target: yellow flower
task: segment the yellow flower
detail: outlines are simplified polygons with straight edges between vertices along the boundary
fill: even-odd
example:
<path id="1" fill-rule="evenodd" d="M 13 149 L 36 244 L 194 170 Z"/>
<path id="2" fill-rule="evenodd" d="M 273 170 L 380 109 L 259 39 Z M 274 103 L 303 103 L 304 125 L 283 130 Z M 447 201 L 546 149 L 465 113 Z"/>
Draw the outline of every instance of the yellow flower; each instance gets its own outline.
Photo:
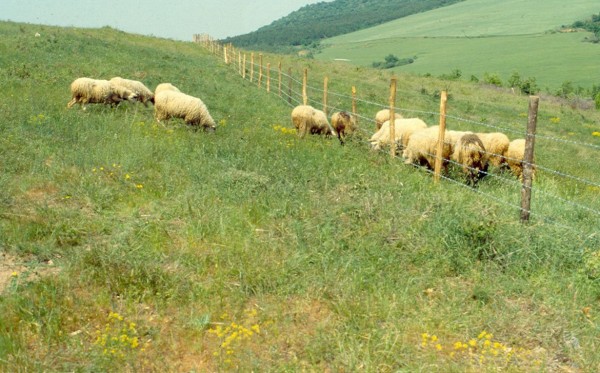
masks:
<path id="1" fill-rule="evenodd" d="M 477 341 L 474 339 L 472 339 L 468 342 L 469 346 L 474 347 L 477 345 Z"/>
<path id="2" fill-rule="evenodd" d="M 598 131 L 596 131 L 592 133 L 592 136 L 600 137 L 600 132 Z"/>
<path id="3" fill-rule="evenodd" d="M 438 337 L 434 335 L 432 337 L 431 335 L 431 340 L 432 342 L 436 342 L 438 339 Z"/>
<path id="4" fill-rule="evenodd" d="M 454 349 L 458 349 L 457 350 L 462 348 L 462 342 L 458 341 L 459 342 L 455 342 L 454 345 Z"/>
<path id="5" fill-rule="evenodd" d="M 126 174 L 125 177 L 126 180 L 129 180 L 131 176 L 128 174 Z"/>
<path id="6" fill-rule="evenodd" d="M 15 271 L 11 273 L 11 276 L 14 277 L 18 277 L 18 272 Z"/>
<path id="7" fill-rule="evenodd" d="M 438 351 L 441 351 L 442 349 L 442 345 L 440 344 L 436 344 L 435 347 Z"/>
<path id="8" fill-rule="evenodd" d="M 487 332 L 485 330 L 483 331 L 478 335 L 478 339 L 482 339 L 486 336 Z"/>
<path id="9" fill-rule="evenodd" d="M 138 189 L 142 189 L 143 188 L 143 184 L 136 184 L 136 188 Z"/>

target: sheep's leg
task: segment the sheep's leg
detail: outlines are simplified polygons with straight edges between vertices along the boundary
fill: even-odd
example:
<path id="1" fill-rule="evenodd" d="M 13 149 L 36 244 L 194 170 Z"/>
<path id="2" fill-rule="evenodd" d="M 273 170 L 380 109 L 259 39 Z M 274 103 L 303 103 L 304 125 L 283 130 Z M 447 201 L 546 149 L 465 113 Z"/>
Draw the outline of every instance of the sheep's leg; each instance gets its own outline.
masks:
<path id="1" fill-rule="evenodd" d="M 77 99 L 74 97 L 68 102 L 67 107 L 67 108 L 71 108 L 76 102 L 77 104 Z"/>
<path id="2" fill-rule="evenodd" d="M 300 124 L 298 134 L 300 138 L 304 138 L 307 129 L 307 125 L 305 120 L 303 120 Z"/>

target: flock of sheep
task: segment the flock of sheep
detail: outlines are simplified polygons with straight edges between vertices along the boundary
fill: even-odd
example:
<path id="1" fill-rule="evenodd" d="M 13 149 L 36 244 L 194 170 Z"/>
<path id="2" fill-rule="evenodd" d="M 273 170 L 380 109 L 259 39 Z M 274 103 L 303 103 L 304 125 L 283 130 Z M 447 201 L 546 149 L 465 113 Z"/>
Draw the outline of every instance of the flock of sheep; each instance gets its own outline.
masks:
<path id="1" fill-rule="evenodd" d="M 173 118 L 181 118 L 189 125 L 202 127 L 210 132 L 216 130 L 216 125 L 205 104 L 198 98 L 183 93 L 176 87 L 169 83 L 160 83 L 153 92 L 142 83 L 138 81 L 116 77 L 109 80 L 100 80 L 83 77 L 73 81 L 70 86 L 72 98 L 67 105 L 68 109 L 78 103 L 85 109 L 85 105 L 95 103 L 104 104 L 114 106 L 123 101 L 138 101 L 147 106 L 148 101 L 154 105 L 154 116 L 157 121 L 166 120 Z"/>
<path id="2" fill-rule="evenodd" d="M 523 176 L 523 161 L 525 149 L 525 139 L 510 140 L 505 134 L 499 132 L 489 133 L 475 133 L 467 131 L 446 130 L 442 147 L 442 171 L 446 173 L 449 162 L 460 165 L 467 178 L 467 183 L 474 186 L 479 179 L 485 175 L 490 165 L 500 168 L 509 168 L 514 175 L 521 181 Z M 418 118 L 403 118 L 400 114 L 395 113 L 394 123 L 395 133 L 395 142 L 402 154 L 406 164 L 414 164 L 426 167 L 433 170 L 436 156 L 439 137 L 439 126 L 428 127 L 424 121 Z M 345 135 L 353 132 L 357 126 L 352 115 L 346 112 L 337 112 L 332 115 L 330 125 L 324 112 L 307 105 L 300 105 L 293 109 L 291 117 L 300 137 L 304 137 L 308 133 L 313 134 L 332 135 L 338 137 L 343 145 Z M 370 137 L 371 148 L 376 151 L 383 146 L 392 144 L 390 137 L 390 109 L 383 109 L 376 114 L 375 119 L 377 131 Z"/>
<path id="3" fill-rule="evenodd" d="M 178 88 L 169 83 L 161 83 L 152 91 L 139 81 L 116 77 L 109 80 L 100 80 L 83 77 L 77 79 L 70 84 L 72 98 L 67 105 L 68 109 L 78 103 L 85 109 L 85 105 L 93 103 L 105 104 L 114 106 L 123 101 L 138 101 L 147 106 L 148 101 L 154 105 L 154 117 L 158 122 L 172 118 L 179 118 L 184 120 L 186 124 L 212 131 L 216 130 L 216 125 L 206 106 L 199 98 L 182 93 Z M 450 161 L 461 166 L 466 175 L 468 184 L 475 185 L 480 178 L 486 174 L 490 164 L 496 167 L 509 168 L 516 177 L 522 180 L 525 139 L 518 139 L 511 141 L 504 133 L 478 133 L 447 130 L 442 148 L 443 172 L 445 172 Z M 390 111 L 385 109 L 378 112 L 375 117 L 377 131 L 370 137 L 371 149 L 376 150 L 395 141 L 407 164 L 414 164 L 433 169 L 439 136 L 439 126 L 428 127 L 424 121 L 418 118 L 404 118 L 396 112 L 394 121 L 395 139 L 390 139 Z M 343 145 L 346 136 L 352 133 L 357 128 L 354 116 L 344 111 L 334 113 L 331 117 L 331 125 L 324 112 L 309 105 L 300 105 L 293 109 L 291 115 L 292 122 L 301 138 L 307 134 L 334 135 Z"/>

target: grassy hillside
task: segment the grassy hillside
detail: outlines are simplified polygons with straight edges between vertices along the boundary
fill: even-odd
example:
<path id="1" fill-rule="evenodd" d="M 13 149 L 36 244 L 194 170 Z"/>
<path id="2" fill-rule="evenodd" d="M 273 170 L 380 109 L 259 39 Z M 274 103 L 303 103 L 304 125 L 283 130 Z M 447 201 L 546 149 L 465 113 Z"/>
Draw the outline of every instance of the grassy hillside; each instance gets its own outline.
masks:
<path id="1" fill-rule="evenodd" d="M 569 103 L 544 99 L 541 105 L 537 159 L 540 164 L 594 181 L 587 185 L 540 170 L 536 177 L 533 220 L 524 226 L 518 222 L 518 209 L 496 202 L 496 198 L 518 203 L 520 185 L 486 177 L 475 192 L 457 182 L 431 183 L 431 175 L 368 149 L 359 137 L 342 148 L 335 140 L 312 137 L 299 140 L 290 127 L 288 103 L 242 79 L 230 68 L 196 44 L 131 35 L 110 29 L 67 29 L 1 22 L 0 117 L 0 371 L 328 371 L 594 371 L 600 368 L 598 321 L 600 289 L 597 176 L 599 113 L 574 109 Z M 151 107 L 126 103 L 116 108 L 97 106 L 67 109 L 70 81 L 79 76 L 106 78 L 116 75 L 139 79 L 151 87 L 167 81 L 204 100 L 219 126 L 215 134 L 196 132 L 177 121 L 157 125 Z M 449 118 L 449 127 L 477 130 L 475 122 L 511 128 L 511 137 L 522 135 L 528 98 L 461 82 L 447 82 L 401 74 L 399 96 L 403 113 L 420 115 L 429 123 L 435 123 L 440 87 L 450 91 L 450 112 L 473 123 Z M 327 73 L 332 92 L 343 92 L 357 84 L 361 113 L 371 118 L 377 109 L 365 101 L 386 103 L 390 75 L 381 71 L 266 54 L 264 59 L 291 67 L 295 75 L 307 66 L 313 86 Z M 344 98 L 331 98 L 331 105 L 348 107 Z M 546 195 L 558 195 L 572 202 L 562 203 Z M 456 169 L 450 178 L 460 180 Z"/>
<path id="2" fill-rule="evenodd" d="M 298 46 L 307 46 L 318 43 L 325 38 L 348 33 L 399 18 L 455 3 L 462 0 L 336 0 L 307 5 L 292 13 L 275 21 L 270 24 L 250 33 L 225 39 L 223 43 L 232 43 L 239 47 L 276 51 L 289 51 Z"/>
<path id="3" fill-rule="evenodd" d="M 600 56 L 600 49 L 597 45 L 581 42 L 591 33 L 547 33 L 578 20 L 587 19 L 598 11 L 597 1 L 581 0 L 574 3 L 560 0 L 544 1 L 509 1 L 469 0 L 454 5 L 415 15 L 364 30 L 340 36 L 323 41 L 324 49 L 316 57 L 323 60 L 341 58 L 351 60 L 354 64 L 367 65 L 382 60 L 386 55 L 393 54 L 401 58 L 414 57 L 415 63 L 396 68 L 396 71 L 441 75 L 459 69 L 467 79 L 473 75 L 481 79 L 485 73 L 498 74 L 505 83 L 515 70 L 523 76 L 535 77 L 540 86 L 555 91 L 566 81 L 589 89 L 600 81 L 600 73 L 593 67 Z"/>

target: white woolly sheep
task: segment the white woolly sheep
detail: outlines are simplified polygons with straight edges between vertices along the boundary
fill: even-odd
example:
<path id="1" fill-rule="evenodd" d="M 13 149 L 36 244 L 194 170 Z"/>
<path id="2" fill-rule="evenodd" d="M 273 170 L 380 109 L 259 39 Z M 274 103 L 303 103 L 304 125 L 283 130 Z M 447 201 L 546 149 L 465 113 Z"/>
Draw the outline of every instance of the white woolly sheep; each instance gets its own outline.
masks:
<path id="1" fill-rule="evenodd" d="M 78 102 L 85 110 L 85 105 L 91 103 L 100 103 L 114 106 L 125 100 L 132 100 L 136 99 L 137 95 L 129 89 L 113 84 L 107 80 L 99 80 L 88 78 L 79 78 L 72 82 L 70 87 L 72 95 L 72 98 L 67 105 L 69 109 Z"/>
<path id="2" fill-rule="evenodd" d="M 166 120 L 173 118 L 180 118 L 184 120 L 186 124 L 193 126 L 202 126 L 205 131 L 213 131 L 217 128 L 215 122 L 209 113 L 207 107 L 200 99 L 177 91 L 169 90 L 163 90 L 155 94 L 155 117 L 157 121 Z"/>
<path id="3" fill-rule="evenodd" d="M 335 136 L 336 135 L 333 130 L 327 119 L 327 117 L 323 111 L 316 109 L 309 105 L 301 105 L 294 108 L 291 114 L 291 117 L 293 124 L 298 131 L 299 137 L 303 138 L 307 132 L 311 134 L 325 134 L 326 136 L 331 135 Z"/>
<path id="4" fill-rule="evenodd" d="M 394 120 L 395 136 L 395 141 L 400 143 L 399 151 L 403 150 L 407 145 L 413 133 L 423 129 L 427 128 L 427 124 L 419 118 L 397 118 Z M 377 150 L 381 148 L 382 145 L 390 145 L 392 142 L 390 138 L 390 121 L 388 120 L 383 123 L 381 127 L 370 139 L 371 146 L 373 150 Z"/>
<path id="5" fill-rule="evenodd" d="M 385 122 L 390 120 L 390 109 L 382 109 L 376 113 L 375 118 L 376 125 L 376 129 L 379 130 L 383 124 Z M 394 113 L 395 120 L 396 119 L 401 119 L 404 117 L 399 113 Z"/>
<path id="6" fill-rule="evenodd" d="M 335 133 L 336 133 L 339 140 L 342 145 L 344 144 L 345 135 L 353 133 L 356 127 L 356 121 L 353 115 L 347 112 L 343 111 L 334 113 L 331 118 L 331 124 Z"/>
<path id="7" fill-rule="evenodd" d="M 403 153 L 403 156 L 406 164 L 415 164 L 428 167 L 430 169 L 434 169 L 437 150 L 437 146 L 439 137 L 439 126 L 433 126 L 414 132 L 411 136 Z M 446 171 L 448 162 L 452 153 L 452 147 L 448 142 L 444 141 L 442 148 L 442 167 L 444 172 Z"/>
<path id="8" fill-rule="evenodd" d="M 510 142 L 507 150 L 504 154 L 505 161 L 508 166 L 513 174 L 521 181 L 523 181 L 523 168 L 525 148 L 526 143 L 525 139 L 517 139 Z M 532 177 L 536 176 L 535 175 L 535 165 L 532 165 Z"/>
<path id="9" fill-rule="evenodd" d="M 154 95 L 162 91 L 168 90 L 172 91 L 181 92 L 179 89 L 170 83 L 159 83 L 155 89 Z"/>
<path id="10" fill-rule="evenodd" d="M 475 134 L 470 133 L 462 135 L 460 138 L 454 145 L 454 151 L 452 155 L 452 160 L 459 164 L 462 168 L 463 172 L 467 175 L 467 184 L 475 186 L 478 180 L 487 172 L 488 158 L 484 145 L 480 138 Z"/>
<path id="11" fill-rule="evenodd" d="M 127 88 L 137 95 L 136 100 L 142 103 L 146 106 L 148 102 L 154 103 L 154 93 L 149 89 L 141 82 L 136 80 L 132 80 L 119 77 L 115 77 L 110 80 L 111 83 Z"/>
<path id="12" fill-rule="evenodd" d="M 505 164 L 504 155 L 508 148 L 510 140 L 505 134 L 498 132 L 493 133 L 477 133 L 477 135 L 481 140 L 487 152 L 490 164 L 496 167 L 500 167 Z"/>

